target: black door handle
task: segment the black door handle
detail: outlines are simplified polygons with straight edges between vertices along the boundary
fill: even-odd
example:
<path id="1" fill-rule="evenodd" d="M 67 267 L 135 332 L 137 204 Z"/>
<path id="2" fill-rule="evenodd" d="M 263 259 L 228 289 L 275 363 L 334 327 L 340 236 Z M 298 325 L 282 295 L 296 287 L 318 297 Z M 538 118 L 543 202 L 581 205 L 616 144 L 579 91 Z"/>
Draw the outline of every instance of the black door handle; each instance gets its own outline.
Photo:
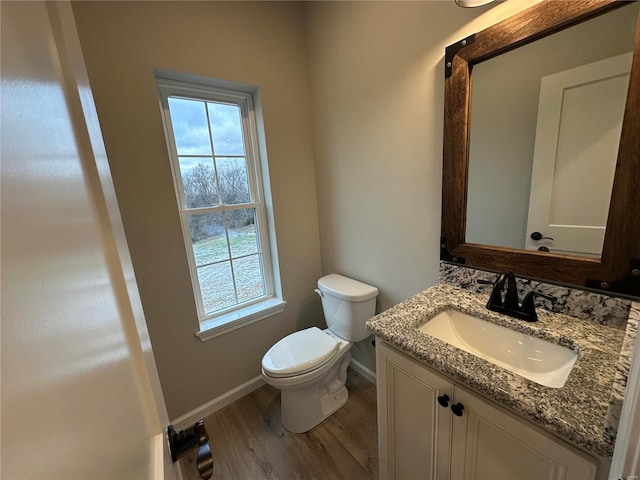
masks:
<path id="1" fill-rule="evenodd" d="M 540 232 L 532 232 L 530 236 L 531 239 L 537 241 L 544 239 L 548 239 L 553 241 L 554 239 L 550 237 L 543 236 Z"/>
<path id="2" fill-rule="evenodd" d="M 450 399 L 448 395 L 444 394 L 445 395 L 438 396 L 437 399 L 438 403 L 443 407 L 447 407 L 448 406 L 448 402 Z"/>
<path id="3" fill-rule="evenodd" d="M 451 405 L 451 409 L 453 413 L 457 416 L 462 416 L 464 407 L 463 404 L 459 403 Z"/>

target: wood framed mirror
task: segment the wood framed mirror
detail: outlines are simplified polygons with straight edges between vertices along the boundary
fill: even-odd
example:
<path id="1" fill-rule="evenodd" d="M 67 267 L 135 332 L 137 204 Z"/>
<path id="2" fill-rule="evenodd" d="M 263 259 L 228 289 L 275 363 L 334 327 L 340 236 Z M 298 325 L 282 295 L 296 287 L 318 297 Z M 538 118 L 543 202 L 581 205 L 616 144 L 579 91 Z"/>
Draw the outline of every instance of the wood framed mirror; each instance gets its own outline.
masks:
<path id="1" fill-rule="evenodd" d="M 621 122 L 617 152 L 613 152 L 611 171 L 612 184 L 609 208 L 605 207 L 601 243 L 601 255 L 569 254 L 562 252 L 543 252 L 522 248 L 467 240 L 471 131 L 473 70 L 483 63 L 584 23 L 629 6 L 631 2 L 604 0 L 585 0 L 566 2 L 544 0 L 536 5 L 448 47 L 445 56 L 445 84 L 441 260 L 494 271 L 512 271 L 518 275 L 560 283 L 582 286 L 640 297 L 640 38 L 637 14 L 632 19 L 630 45 L 627 95 L 621 99 Z M 490 189 L 499 198 L 510 182 L 505 182 Z M 521 236 L 532 236 L 528 231 Z"/>

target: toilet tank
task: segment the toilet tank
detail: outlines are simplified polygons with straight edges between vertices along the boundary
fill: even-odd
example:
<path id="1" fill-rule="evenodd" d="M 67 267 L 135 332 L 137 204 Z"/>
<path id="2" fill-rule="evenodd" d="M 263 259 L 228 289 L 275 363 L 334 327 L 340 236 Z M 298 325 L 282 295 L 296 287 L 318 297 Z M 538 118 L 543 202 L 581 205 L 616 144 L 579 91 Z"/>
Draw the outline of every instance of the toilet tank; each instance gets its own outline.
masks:
<path id="1" fill-rule="evenodd" d="M 328 328 L 340 337 L 351 342 L 357 342 L 365 339 L 372 334 L 365 327 L 366 321 L 375 315 L 375 306 L 378 289 L 367 284 L 336 274 L 331 274 L 318 279 L 319 293 L 321 297 L 324 314 Z"/>

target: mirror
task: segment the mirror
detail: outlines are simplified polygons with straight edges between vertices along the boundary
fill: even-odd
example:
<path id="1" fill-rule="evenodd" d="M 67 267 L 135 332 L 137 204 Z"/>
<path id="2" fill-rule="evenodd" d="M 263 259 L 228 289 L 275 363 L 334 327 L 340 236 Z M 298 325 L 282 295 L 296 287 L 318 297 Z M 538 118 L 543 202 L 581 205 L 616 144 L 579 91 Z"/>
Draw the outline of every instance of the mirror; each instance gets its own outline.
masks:
<path id="1" fill-rule="evenodd" d="M 553 252 L 581 256 L 601 257 L 629 79 L 639 3 L 632 3 L 476 65 L 472 74 L 469 167 L 466 236 L 467 242 L 533 250 L 543 246 Z M 531 240 L 531 234 L 537 231 L 550 238 Z"/>
<path id="2" fill-rule="evenodd" d="M 497 271 L 510 270 L 525 276 L 639 295 L 640 270 L 635 262 L 640 255 L 640 231 L 634 218 L 640 209 L 639 190 L 639 65 L 631 65 L 636 36 L 639 3 L 602 1 L 557 3 L 545 1 L 447 48 L 450 75 L 445 79 L 445 125 L 443 179 L 442 259 Z M 541 247 L 548 249 L 549 253 L 536 251 Z"/>

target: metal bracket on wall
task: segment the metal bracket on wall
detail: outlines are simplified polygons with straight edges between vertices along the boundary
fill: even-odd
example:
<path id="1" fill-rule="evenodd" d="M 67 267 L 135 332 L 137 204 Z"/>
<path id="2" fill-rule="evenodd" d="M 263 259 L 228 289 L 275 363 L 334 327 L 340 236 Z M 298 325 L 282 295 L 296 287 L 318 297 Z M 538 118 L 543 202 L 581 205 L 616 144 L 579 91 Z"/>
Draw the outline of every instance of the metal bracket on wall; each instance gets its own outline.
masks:
<path id="1" fill-rule="evenodd" d="M 457 42 L 446 47 L 445 52 L 445 78 L 449 78 L 452 73 L 453 60 L 458 51 L 466 46 L 471 44 L 475 42 L 475 34 L 473 34 Z"/>
<path id="2" fill-rule="evenodd" d="M 623 294 L 638 297 L 640 297 L 640 259 L 636 258 L 632 258 L 630 263 L 630 267 L 627 273 L 622 279 L 608 282 L 606 281 L 594 279 L 587 279 L 585 285 L 587 287 L 608 292 Z"/>
<path id="3" fill-rule="evenodd" d="M 447 243 L 445 237 L 441 236 L 440 239 L 440 260 L 460 264 L 465 264 L 465 258 L 457 257 L 451 255 L 447 248 Z"/>

